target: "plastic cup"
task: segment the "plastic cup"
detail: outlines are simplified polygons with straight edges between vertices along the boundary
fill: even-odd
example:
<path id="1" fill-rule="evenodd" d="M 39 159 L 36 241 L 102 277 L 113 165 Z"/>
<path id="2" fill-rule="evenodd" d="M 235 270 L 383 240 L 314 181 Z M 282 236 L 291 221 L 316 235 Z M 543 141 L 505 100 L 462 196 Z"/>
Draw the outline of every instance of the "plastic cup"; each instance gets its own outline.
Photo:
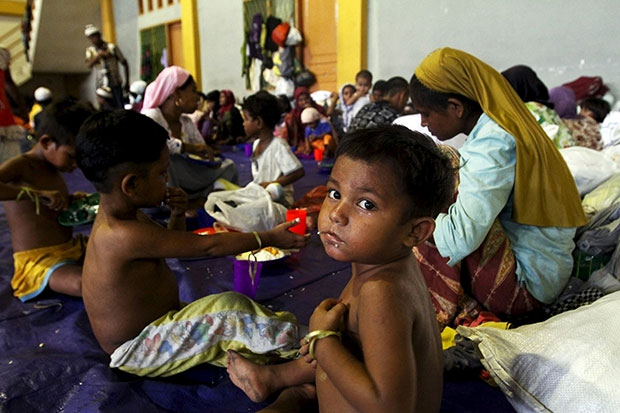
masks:
<path id="1" fill-rule="evenodd" d="M 323 157 L 323 149 L 314 149 L 314 157 L 315 161 L 322 161 Z"/>
<path id="2" fill-rule="evenodd" d="M 306 209 L 288 209 L 286 215 L 286 220 L 291 221 L 297 218 L 299 218 L 300 223 L 296 225 L 289 228 L 289 231 L 302 235 L 304 235 L 306 231 L 306 216 L 307 212 Z"/>
<path id="3" fill-rule="evenodd" d="M 245 143 L 244 146 L 245 155 L 248 157 L 252 157 L 253 147 L 252 143 Z"/>
<path id="4" fill-rule="evenodd" d="M 256 297 L 262 266 L 262 262 L 254 263 L 253 261 L 249 262 L 246 260 L 234 260 L 234 291 L 241 293 L 253 299 Z M 257 269 L 253 283 L 250 273 L 250 264 Z"/>

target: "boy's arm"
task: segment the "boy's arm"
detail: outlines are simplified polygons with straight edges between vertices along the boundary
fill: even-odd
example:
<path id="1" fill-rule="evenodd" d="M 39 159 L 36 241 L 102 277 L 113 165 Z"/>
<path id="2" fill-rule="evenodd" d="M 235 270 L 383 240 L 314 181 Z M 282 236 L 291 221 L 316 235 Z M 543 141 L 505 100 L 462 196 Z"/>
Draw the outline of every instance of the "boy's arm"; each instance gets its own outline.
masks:
<path id="1" fill-rule="evenodd" d="M 305 175 L 305 171 L 303 167 L 301 168 L 296 170 L 286 175 L 283 175 L 276 180 L 274 182 L 278 183 L 283 186 L 285 186 L 291 184 L 296 181 L 300 179 Z"/>
<path id="2" fill-rule="evenodd" d="M 272 246 L 287 249 L 297 249 L 306 245 L 307 236 L 296 235 L 287 229 L 297 224 L 298 220 L 292 220 L 279 225 L 272 230 L 258 233 L 238 233 L 228 232 L 204 236 L 182 231 L 170 231 L 148 222 L 130 221 L 125 221 L 122 226 L 115 228 L 112 236 L 109 241 L 110 246 L 118 249 L 129 259 L 154 258 L 173 258 L 219 256 L 233 255 L 267 246 Z"/>
<path id="3" fill-rule="evenodd" d="M 392 291 L 380 282 L 373 285 L 364 285 L 360 293 L 358 306 L 359 336 L 364 354 L 364 363 L 357 359 L 333 336 L 318 340 L 314 346 L 316 360 L 338 391 L 358 412 L 393 411 L 414 411 L 416 399 L 416 366 L 412 346 L 411 332 L 413 321 L 407 315 L 412 313 L 402 308 L 405 304 L 397 291 Z M 336 324 L 330 324 L 330 311 L 344 313 L 342 304 L 333 306 L 335 301 L 321 303 L 313 315 L 310 324 L 310 331 L 318 329 L 333 329 Z"/>
<path id="4" fill-rule="evenodd" d="M 347 100 L 347 98 L 343 98 L 344 101 L 347 106 L 350 105 L 351 105 L 357 101 L 362 95 L 356 90 Z"/>

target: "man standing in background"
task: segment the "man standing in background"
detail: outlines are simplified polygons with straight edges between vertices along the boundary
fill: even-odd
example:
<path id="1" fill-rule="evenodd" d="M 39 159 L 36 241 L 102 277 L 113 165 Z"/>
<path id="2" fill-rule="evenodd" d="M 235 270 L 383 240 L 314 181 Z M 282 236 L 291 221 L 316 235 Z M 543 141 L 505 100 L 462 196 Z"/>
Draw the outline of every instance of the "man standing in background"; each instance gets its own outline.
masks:
<path id="1" fill-rule="evenodd" d="M 123 92 L 128 92 L 129 70 L 129 65 L 118 47 L 114 44 L 106 42 L 102 38 L 100 30 L 95 26 L 91 24 L 86 26 L 84 33 L 93 44 L 86 49 L 86 61 L 89 68 L 96 67 L 97 73 L 96 88 L 98 89 L 105 86 L 110 88 L 113 94 L 114 104 L 116 108 L 124 108 Z M 119 67 L 119 63 L 123 65 L 124 69 L 124 83 L 120 74 Z"/>

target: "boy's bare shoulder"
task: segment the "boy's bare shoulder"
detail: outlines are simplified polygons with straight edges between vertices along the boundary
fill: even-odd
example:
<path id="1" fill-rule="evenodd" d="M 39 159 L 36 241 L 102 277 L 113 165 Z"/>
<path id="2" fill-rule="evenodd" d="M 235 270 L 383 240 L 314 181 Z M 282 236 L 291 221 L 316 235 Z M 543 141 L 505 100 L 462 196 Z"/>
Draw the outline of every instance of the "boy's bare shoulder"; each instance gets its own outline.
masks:
<path id="1" fill-rule="evenodd" d="M 105 216 L 99 217 L 101 222 L 96 222 L 91 232 L 90 237 L 100 248 L 108 249 L 124 255 L 129 255 L 139 249 L 144 248 L 155 238 L 160 238 L 165 235 L 165 230 L 151 220 L 144 214 L 140 212 L 136 220 L 123 220 L 111 219 Z"/>

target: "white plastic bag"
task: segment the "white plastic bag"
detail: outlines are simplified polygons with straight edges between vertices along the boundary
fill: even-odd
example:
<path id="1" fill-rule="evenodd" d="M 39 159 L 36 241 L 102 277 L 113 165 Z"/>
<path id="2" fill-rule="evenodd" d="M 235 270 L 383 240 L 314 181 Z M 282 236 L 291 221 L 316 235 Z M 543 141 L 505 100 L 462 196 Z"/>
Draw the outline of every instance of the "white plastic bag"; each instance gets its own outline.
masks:
<path id="1" fill-rule="evenodd" d="M 620 173 L 620 166 L 608 158 L 600 152 L 589 148 L 575 146 L 559 150 L 564 158 L 574 178 L 581 196 L 588 193 L 615 174 Z"/>
<path id="2" fill-rule="evenodd" d="M 271 229 L 286 220 L 286 207 L 273 201 L 267 191 L 258 184 L 251 182 L 245 187 L 236 190 L 212 192 L 208 197 L 204 207 L 207 213 L 218 221 L 246 232 L 251 231 L 263 231 Z"/>

